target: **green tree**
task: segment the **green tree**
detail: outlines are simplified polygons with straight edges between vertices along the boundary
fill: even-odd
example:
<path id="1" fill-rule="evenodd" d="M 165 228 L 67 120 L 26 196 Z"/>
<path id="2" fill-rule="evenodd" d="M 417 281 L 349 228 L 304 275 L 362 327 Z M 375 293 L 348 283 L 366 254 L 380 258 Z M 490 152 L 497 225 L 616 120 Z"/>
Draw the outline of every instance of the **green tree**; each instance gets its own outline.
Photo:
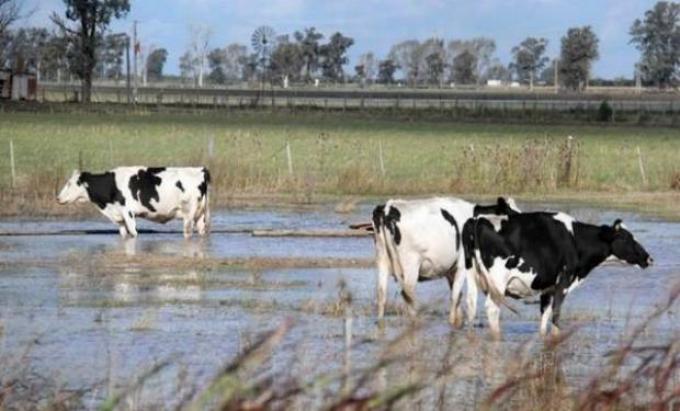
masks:
<path id="1" fill-rule="evenodd" d="M 70 25 L 54 12 L 51 17 L 53 21 L 63 32 L 75 46 L 72 57 L 76 63 L 75 72 L 81 81 L 82 102 L 87 103 L 91 101 L 92 78 L 94 69 L 96 65 L 96 50 L 102 34 L 109 24 L 112 18 L 120 18 L 126 15 L 130 8 L 129 0 L 64 0 L 66 7 L 65 18 L 75 23 Z"/>
<path id="2" fill-rule="evenodd" d="M 224 68 L 226 61 L 226 51 L 220 48 L 216 48 L 209 52 L 207 56 L 208 66 L 210 71 L 208 77 L 210 81 L 216 84 L 225 84 L 226 80 L 225 68 Z"/>
<path id="3" fill-rule="evenodd" d="M 631 41 L 641 53 L 640 69 L 643 80 L 647 83 L 654 84 L 661 88 L 669 87 L 675 84 L 680 62 L 680 4 L 675 2 L 659 1 L 654 7 L 646 12 L 643 20 L 636 19 L 631 28 L 630 33 L 632 37 Z"/>
<path id="4" fill-rule="evenodd" d="M 432 53 L 426 57 L 428 80 L 429 83 L 441 86 L 441 82 L 445 67 L 443 58 L 442 54 L 438 53 Z"/>
<path id="5" fill-rule="evenodd" d="M 589 78 L 592 62 L 599 57 L 598 46 L 599 41 L 596 35 L 592 30 L 590 26 L 585 26 L 578 28 L 570 28 L 565 36 L 561 40 L 560 67 L 560 80 L 568 89 L 580 91 L 585 90 Z"/>
<path id="6" fill-rule="evenodd" d="M 393 84 L 395 80 L 394 81 L 394 76 L 395 72 L 399 69 L 398 65 L 391 59 L 387 58 L 389 59 L 384 60 L 379 63 L 378 74 L 378 82 L 382 84 Z"/>
<path id="7" fill-rule="evenodd" d="M 506 83 L 512 81 L 512 71 L 507 67 L 499 62 L 496 62 L 490 66 L 485 72 L 484 77 L 488 80 L 499 80 Z"/>
<path id="8" fill-rule="evenodd" d="M 167 60 L 168 53 L 165 48 L 159 48 L 161 49 L 156 49 L 148 55 L 146 69 L 148 78 L 152 81 L 160 81 L 163 77 L 163 69 L 165 64 Z"/>
<path id="9" fill-rule="evenodd" d="M 511 68 L 515 71 L 519 80 L 524 82 L 528 82 L 531 89 L 533 89 L 534 81 L 540 72 L 545 66 L 549 60 L 545 55 L 546 50 L 548 43 L 547 39 L 541 38 L 528 37 L 517 46 L 512 49 L 513 56 L 514 60 L 511 64 Z"/>
<path id="10" fill-rule="evenodd" d="M 305 28 L 303 32 L 295 31 L 294 36 L 295 40 L 299 43 L 302 53 L 305 71 L 305 81 L 310 82 L 313 74 L 316 73 L 320 66 L 321 48 L 320 42 L 323 38 L 323 34 L 316 31 L 315 27 Z"/>
<path id="11" fill-rule="evenodd" d="M 271 59 L 271 67 L 273 75 L 281 79 L 287 78 L 291 81 L 298 81 L 301 75 L 305 63 L 301 46 L 297 43 L 289 42 L 287 36 L 283 36 L 278 43 L 276 48 L 272 54 Z"/>
<path id="12" fill-rule="evenodd" d="M 329 38 L 329 42 L 321 47 L 320 54 L 322 57 L 322 70 L 324 77 L 333 81 L 339 81 L 343 80 L 344 74 L 343 67 L 348 61 L 346 54 L 348 49 L 354 44 L 354 40 L 352 38 L 344 36 L 341 33 L 337 32 Z"/>
<path id="13" fill-rule="evenodd" d="M 189 80 L 192 81 L 194 86 L 196 86 L 198 77 L 196 69 L 196 63 L 195 58 L 190 51 L 186 51 L 179 59 L 179 65 L 181 78 L 185 81 Z"/>
<path id="14" fill-rule="evenodd" d="M 457 84 L 474 84 L 477 80 L 477 58 L 473 52 L 468 50 L 464 50 L 453 59 L 452 70 L 452 79 Z"/>
<path id="15" fill-rule="evenodd" d="M 475 82 L 483 80 L 483 74 L 487 71 L 488 67 L 494 63 L 493 55 L 496 49 L 496 45 L 494 40 L 486 37 L 478 37 L 465 40 L 452 40 L 447 45 L 447 62 L 451 67 L 451 73 L 450 78 L 455 82 L 455 74 L 453 68 L 453 61 L 457 56 L 466 51 L 474 57 L 475 63 L 474 72 Z"/>

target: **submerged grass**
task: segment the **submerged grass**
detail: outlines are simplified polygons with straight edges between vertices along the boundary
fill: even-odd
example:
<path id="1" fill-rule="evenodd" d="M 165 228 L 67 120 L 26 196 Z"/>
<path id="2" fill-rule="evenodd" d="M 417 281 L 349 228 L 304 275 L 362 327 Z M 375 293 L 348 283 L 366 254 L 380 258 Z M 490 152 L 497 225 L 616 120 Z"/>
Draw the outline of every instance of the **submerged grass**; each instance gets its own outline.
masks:
<path id="1" fill-rule="evenodd" d="M 4 205 L 2 214 L 51 214 L 57 212 L 54 196 L 72 169 L 104 170 L 119 165 L 207 165 L 213 173 L 213 203 L 219 206 L 250 196 L 287 196 L 292 201 L 300 203 L 315 201 L 319 196 L 418 195 L 441 193 L 464 195 L 476 194 L 551 195 L 584 191 L 613 194 L 644 192 L 672 192 L 677 189 L 680 170 L 680 141 L 676 128 L 470 124 L 430 121 L 411 122 L 404 118 L 376 119 L 339 113 L 301 113 L 233 112 L 197 116 L 159 113 L 97 114 L 3 113 L 0 118 L 0 200 Z M 10 140 L 15 150 L 16 180 L 12 190 L 9 152 Z M 338 210 L 352 209 L 351 200 Z M 289 167 L 287 145 L 291 154 Z"/>
<path id="2" fill-rule="evenodd" d="M 615 347 L 606 354 L 602 368 L 593 372 L 576 385 L 565 377 L 561 368 L 570 360 L 573 341 L 578 338 L 579 330 L 574 328 L 558 337 L 541 341 L 531 340 L 519 345 L 513 355 L 494 357 L 492 345 L 484 346 L 480 340 L 459 333 L 451 335 L 441 342 L 446 346 L 436 367 L 422 367 L 418 360 L 423 353 L 421 334 L 427 331 L 423 324 L 415 323 L 382 343 L 381 350 L 373 362 L 352 365 L 351 352 L 374 340 L 352 340 L 351 299 L 340 284 L 339 291 L 342 306 L 337 309 L 345 315 L 345 353 L 341 364 L 330 364 L 311 375 L 286 372 L 287 367 L 272 368 L 271 363 L 278 350 L 285 350 L 287 335 L 296 325 L 290 320 L 257 338 L 239 354 L 224 364 L 206 384 L 192 388 L 178 402 L 177 409 L 251 410 L 256 409 L 383 410 L 392 409 L 445 409 L 467 407 L 461 403 L 451 403 L 456 384 L 471 377 L 483 379 L 485 388 L 473 403 L 474 408 L 525 410 L 541 409 L 628 410 L 650 409 L 657 410 L 674 410 L 680 398 L 680 348 L 675 337 L 649 343 L 644 337 L 659 318 L 675 309 L 680 295 L 680 284 L 674 287 L 665 303 L 628 331 Z M 479 358 L 483 368 L 476 373 L 469 370 L 470 358 L 461 358 L 471 346 L 478 352 L 486 351 L 487 358 Z M 386 378 L 387 371 L 403 376 L 388 384 Z M 135 382 L 125 392 L 136 390 L 139 383 Z"/>

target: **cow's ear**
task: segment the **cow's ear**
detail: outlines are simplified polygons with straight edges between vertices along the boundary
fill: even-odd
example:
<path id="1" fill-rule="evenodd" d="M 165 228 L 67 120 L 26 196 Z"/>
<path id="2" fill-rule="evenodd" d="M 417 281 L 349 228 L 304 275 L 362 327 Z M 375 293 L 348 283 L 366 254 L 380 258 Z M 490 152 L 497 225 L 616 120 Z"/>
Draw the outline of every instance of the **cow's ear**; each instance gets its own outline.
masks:
<path id="1" fill-rule="evenodd" d="M 497 200 L 497 206 L 504 208 L 508 207 L 508 204 L 505 198 L 503 197 L 498 197 Z"/>
<path id="2" fill-rule="evenodd" d="M 623 223 L 621 219 L 616 219 L 612 226 L 615 232 L 619 232 L 622 227 L 622 223 Z"/>

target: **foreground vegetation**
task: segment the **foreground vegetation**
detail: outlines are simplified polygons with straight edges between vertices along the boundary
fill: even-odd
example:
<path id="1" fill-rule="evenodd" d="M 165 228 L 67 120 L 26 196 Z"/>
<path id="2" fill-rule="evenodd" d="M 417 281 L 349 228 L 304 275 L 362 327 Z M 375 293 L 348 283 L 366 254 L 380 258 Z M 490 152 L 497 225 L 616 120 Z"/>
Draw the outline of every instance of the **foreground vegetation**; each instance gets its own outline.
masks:
<path id="1" fill-rule="evenodd" d="M 357 113 L 302 113 L 253 111 L 203 113 L 199 115 L 151 113 L 4 113 L 0 115 L 0 185 L 5 214 L 24 212 L 49 213 L 54 203 L 54 195 L 73 169 L 102 170 L 121 165 L 209 165 L 213 176 L 214 205 L 225 205 L 237 197 L 284 196 L 309 203 L 324 195 L 359 196 L 450 194 L 469 196 L 507 194 L 529 197 L 583 197 L 574 193 L 586 193 L 615 202 L 621 195 L 635 201 L 645 197 L 671 205 L 679 198 L 672 190 L 680 189 L 680 142 L 677 129 L 663 128 L 481 124 L 465 124 L 431 120 L 414 122 L 407 118 L 367 117 Z M 13 146 L 16 177 L 13 183 L 9 151 L 11 141 Z"/>

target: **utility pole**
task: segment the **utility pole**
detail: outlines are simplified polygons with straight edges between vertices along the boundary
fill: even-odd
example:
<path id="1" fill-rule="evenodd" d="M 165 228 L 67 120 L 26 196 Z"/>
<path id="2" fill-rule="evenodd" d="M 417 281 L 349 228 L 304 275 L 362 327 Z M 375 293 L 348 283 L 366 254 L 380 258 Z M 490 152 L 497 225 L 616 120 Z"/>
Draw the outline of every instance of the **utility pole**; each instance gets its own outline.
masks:
<path id="1" fill-rule="evenodd" d="M 133 20 L 133 53 L 134 51 L 133 68 L 134 78 L 133 85 L 134 83 L 133 90 L 133 100 L 136 105 L 137 99 L 138 78 L 137 61 L 137 57 L 139 48 L 139 44 L 137 38 L 137 20 Z"/>
<path id="2" fill-rule="evenodd" d="M 554 90 L 556 94 L 559 92 L 559 71 L 558 69 L 559 61 L 556 57 L 556 59 L 554 59 Z"/>
<path id="3" fill-rule="evenodd" d="M 130 59 L 130 39 L 129 35 L 125 34 L 126 42 L 126 77 L 127 99 L 127 103 L 130 104 L 132 100 L 131 91 L 131 82 Z"/>

